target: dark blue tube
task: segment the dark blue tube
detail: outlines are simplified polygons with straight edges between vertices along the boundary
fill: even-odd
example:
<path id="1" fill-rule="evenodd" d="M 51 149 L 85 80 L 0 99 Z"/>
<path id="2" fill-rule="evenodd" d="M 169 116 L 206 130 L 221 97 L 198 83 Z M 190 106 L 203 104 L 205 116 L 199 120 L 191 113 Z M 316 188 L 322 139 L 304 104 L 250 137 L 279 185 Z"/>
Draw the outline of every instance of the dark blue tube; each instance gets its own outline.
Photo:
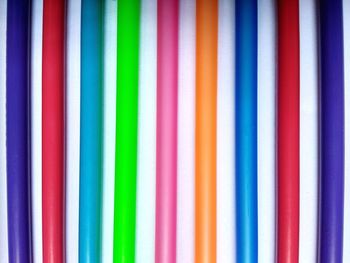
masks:
<path id="1" fill-rule="evenodd" d="M 7 2 L 7 47 L 6 60 L 7 64 L 6 75 L 6 131 L 7 165 L 7 184 L 8 206 L 8 232 L 9 262 L 31 262 L 31 256 L 30 199 L 30 147 L 29 134 L 30 112 L 30 55 L 29 51 L 30 43 L 30 1 L 26 0 L 12 0 Z"/>
<path id="2" fill-rule="evenodd" d="M 342 262 L 343 232 L 344 181 L 344 79 L 343 48 L 342 0 L 320 0 L 319 6 L 320 16 L 320 81 L 321 86 L 320 95 L 320 141 L 321 145 L 320 150 L 320 196 L 319 229 L 319 246 L 318 250 L 319 262 Z"/>
<path id="3" fill-rule="evenodd" d="M 243 263 L 248 262 L 257 262 L 258 243 L 257 234 L 258 229 L 257 222 L 257 0 L 236 0 L 236 84 L 235 101 L 236 105 L 235 112 L 236 134 L 235 140 L 236 144 L 236 206 L 237 262 Z"/>

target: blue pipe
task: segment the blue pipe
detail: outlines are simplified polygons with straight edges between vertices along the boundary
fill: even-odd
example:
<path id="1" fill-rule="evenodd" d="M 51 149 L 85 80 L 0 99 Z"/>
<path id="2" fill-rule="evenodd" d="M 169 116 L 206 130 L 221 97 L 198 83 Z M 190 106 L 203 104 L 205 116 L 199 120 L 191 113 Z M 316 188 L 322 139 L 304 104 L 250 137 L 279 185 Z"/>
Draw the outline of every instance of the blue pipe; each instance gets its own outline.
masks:
<path id="1" fill-rule="evenodd" d="M 257 0 L 236 0 L 236 55 L 235 53 L 236 60 L 235 115 L 236 133 L 235 137 L 236 149 L 236 224 L 237 263 L 258 262 L 258 241 L 257 234 L 258 230 L 257 219 L 258 216 L 257 211 Z"/>

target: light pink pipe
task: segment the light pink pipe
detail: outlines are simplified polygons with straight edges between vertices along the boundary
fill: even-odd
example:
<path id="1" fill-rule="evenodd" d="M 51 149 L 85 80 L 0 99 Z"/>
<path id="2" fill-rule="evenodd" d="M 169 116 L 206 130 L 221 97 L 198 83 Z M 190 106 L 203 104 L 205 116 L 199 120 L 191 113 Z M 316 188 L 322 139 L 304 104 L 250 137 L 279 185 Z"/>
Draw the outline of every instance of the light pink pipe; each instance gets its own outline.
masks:
<path id="1" fill-rule="evenodd" d="M 178 87 L 178 33 L 179 11 L 179 0 L 158 0 L 158 21 L 157 28 L 158 32 L 157 41 L 157 146 L 156 204 L 156 234 L 155 255 L 156 263 L 176 263 L 176 217 L 177 183 L 177 109 Z"/>

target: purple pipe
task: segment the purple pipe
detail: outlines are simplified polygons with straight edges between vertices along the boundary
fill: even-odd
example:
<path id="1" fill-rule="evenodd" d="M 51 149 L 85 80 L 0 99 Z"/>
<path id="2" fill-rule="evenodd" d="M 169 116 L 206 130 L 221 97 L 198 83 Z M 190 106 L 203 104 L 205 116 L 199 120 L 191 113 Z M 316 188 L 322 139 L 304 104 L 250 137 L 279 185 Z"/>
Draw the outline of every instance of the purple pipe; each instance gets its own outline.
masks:
<path id="1" fill-rule="evenodd" d="M 320 85 L 321 83 L 320 97 L 320 194 L 318 262 L 331 263 L 342 262 L 343 232 L 344 179 L 344 76 L 343 51 L 342 0 L 320 0 L 319 4 L 320 12 Z"/>
<path id="2" fill-rule="evenodd" d="M 7 161 L 7 183 L 8 205 L 8 229 L 9 261 L 18 263 L 25 262 L 31 262 L 31 231 L 30 224 L 31 220 L 30 201 L 30 143 L 29 139 L 30 107 L 30 43 L 30 0 L 12 0 L 7 2 L 7 63 L 6 76 L 7 80 L 6 85 L 6 125 Z"/>

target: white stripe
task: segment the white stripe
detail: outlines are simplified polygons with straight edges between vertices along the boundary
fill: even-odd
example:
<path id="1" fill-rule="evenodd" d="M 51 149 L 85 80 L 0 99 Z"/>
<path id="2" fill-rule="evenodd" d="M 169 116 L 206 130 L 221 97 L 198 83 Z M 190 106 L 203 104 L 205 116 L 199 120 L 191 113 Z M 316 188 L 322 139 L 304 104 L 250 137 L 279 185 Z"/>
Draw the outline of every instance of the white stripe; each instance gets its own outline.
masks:
<path id="1" fill-rule="evenodd" d="M 276 87 L 275 83 L 276 75 L 276 47 L 275 43 L 276 39 L 275 32 L 276 23 L 275 10 L 275 1 L 271 0 L 261 0 L 258 5 L 258 257 L 261 262 L 274 262 L 275 254 L 275 164 L 275 93 Z"/>
<path id="2" fill-rule="evenodd" d="M 157 0 L 149 0 L 147 1 L 142 1 L 141 12 L 140 58 L 139 79 L 138 138 L 138 161 L 137 184 L 136 243 L 136 262 L 141 263 L 154 263 L 155 235 L 155 197 L 156 163 L 156 73 L 157 49 L 156 45 L 157 37 Z"/>
<path id="3" fill-rule="evenodd" d="M 345 180 L 344 213 L 344 232 L 343 255 L 343 262 L 350 262 L 350 197 L 350 0 L 344 0 L 343 3 L 344 42 L 344 62 L 345 84 Z"/>
<path id="4" fill-rule="evenodd" d="M 0 263 L 8 263 L 8 242 L 7 219 L 7 196 L 6 163 L 6 28 L 6 24 L 7 1 L 0 1 L 0 256 Z"/>
<path id="5" fill-rule="evenodd" d="M 115 148 L 116 126 L 116 47 L 117 33 L 116 31 L 117 25 L 116 21 L 117 7 L 116 1 L 112 0 L 108 0 L 105 4 L 105 24 L 104 35 L 105 39 L 104 48 L 104 108 L 104 133 L 103 137 L 104 141 L 103 154 L 103 196 L 102 235 L 102 262 L 113 262 L 113 246 L 114 212 L 114 189 L 115 167 Z"/>
<path id="6" fill-rule="evenodd" d="M 79 262 L 78 258 L 79 216 L 79 170 L 80 128 L 80 47 L 81 1 L 67 1 L 68 5 L 67 10 L 67 26 L 66 59 L 67 63 L 66 72 L 67 76 L 66 87 L 66 257 L 67 263 L 74 263 Z"/>
<path id="7" fill-rule="evenodd" d="M 234 100 L 235 96 L 234 92 L 235 70 L 234 64 L 235 52 L 235 11 L 234 2 L 229 0 L 219 0 L 219 20 L 218 43 L 218 77 L 217 118 L 217 262 L 223 263 L 236 262 L 235 211 L 235 149 L 234 145 L 235 127 L 234 119 L 235 105 Z"/>
<path id="8" fill-rule="evenodd" d="M 195 0 L 180 0 L 179 27 L 179 52 L 178 57 L 179 61 L 178 82 L 178 141 L 177 188 L 177 252 L 177 262 L 182 263 L 189 263 L 194 262 L 194 160 L 195 106 Z"/>
<path id="9" fill-rule="evenodd" d="M 312 0 L 306 0 L 302 2 L 300 10 L 300 215 L 299 260 L 301 263 L 316 262 L 317 250 L 317 238 L 318 186 L 318 83 L 317 46 L 317 23 L 316 2 Z"/>
<path id="10" fill-rule="evenodd" d="M 42 239 L 42 38 L 43 8 L 43 0 L 34 0 L 32 3 L 32 18 L 31 49 L 31 119 L 31 157 L 32 163 L 31 167 L 32 179 L 32 223 L 33 257 L 33 263 L 39 263 L 43 262 Z"/>

